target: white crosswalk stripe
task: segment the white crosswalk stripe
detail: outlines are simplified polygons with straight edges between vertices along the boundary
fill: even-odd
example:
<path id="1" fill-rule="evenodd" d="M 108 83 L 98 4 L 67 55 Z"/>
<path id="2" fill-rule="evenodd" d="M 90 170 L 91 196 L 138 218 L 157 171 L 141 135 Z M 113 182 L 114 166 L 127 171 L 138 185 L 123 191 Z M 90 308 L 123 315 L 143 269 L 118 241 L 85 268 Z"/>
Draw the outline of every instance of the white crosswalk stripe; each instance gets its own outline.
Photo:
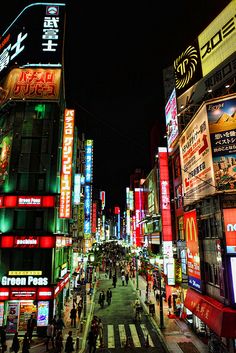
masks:
<path id="1" fill-rule="evenodd" d="M 152 340 L 146 327 L 144 324 L 142 324 L 140 325 L 144 335 L 146 341 L 147 337 L 148 337 L 149 346 L 152 347 L 154 347 L 153 341 Z"/>
<path id="2" fill-rule="evenodd" d="M 148 343 L 150 347 L 154 347 L 154 344 L 151 338 L 147 328 L 145 324 L 140 324 L 140 331 L 142 331 L 142 333 L 143 337 L 141 341 L 139 335 L 137 328 L 135 324 L 128 324 L 130 325 L 120 324 L 118 326 L 118 332 L 117 329 L 118 335 L 118 339 L 116 336 L 117 342 L 115 339 L 115 325 L 110 324 L 108 325 L 104 325 L 104 335 L 107 339 L 105 340 L 108 342 L 104 342 L 105 346 L 109 349 L 110 348 L 117 348 L 117 344 L 120 347 L 124 348 L 126 344 L 128 338 L 130 338 L 133 343 L 133 347 L 138 347 L 136 348 L 144 347 L 147 342 L 147 338 L 148 339 Z M 99 346 L 98 342 L 97 344 L 97 348 Z"/>
<path id="3" fill-rule="evenodd" d="M 114 326 L 112 325 L 107 325 L 108 334 L 107 338 L 108 336 L 108 348 L 115 348 L 115 343 L 114 330 Z"/>
<path id="4" fill-rule="evenodd" d="M 126 335 L 125 326 L 124 324 L 120 324 L 118 325 L 120 338 L 121 346 L 122 347 L 124 347 L 126 343 Z"/>
<path id="5" fill-rule="evenodd" d="M 129 327 L 130 327 L 131 335 L 133 342 L 134 347 L 141 347 L 141 343 L 139 339 L 139 338 L 135 324 L 130 324 Z"/>

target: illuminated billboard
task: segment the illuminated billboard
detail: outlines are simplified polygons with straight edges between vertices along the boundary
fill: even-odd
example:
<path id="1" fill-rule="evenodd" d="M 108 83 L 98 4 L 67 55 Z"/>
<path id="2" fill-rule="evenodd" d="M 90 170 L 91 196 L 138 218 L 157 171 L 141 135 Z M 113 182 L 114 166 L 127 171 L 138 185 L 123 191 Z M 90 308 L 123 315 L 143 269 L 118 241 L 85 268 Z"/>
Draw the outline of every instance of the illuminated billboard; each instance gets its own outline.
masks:
<path id="1" fill-rule="evenodd" d="M 211 146 L 206 108 L 204 105 L 197 113 L 183 132 L 179 141 L 180 150 L 181 168 L 183 185 L 184 201 L 184 205 L 188 205 L 201 198 L 216 192 L 215 185 Z"/>
<path id="2" fill-rule="evenodd" d="M 200 54 L 203 76 L 207 75 L 210 72 L 228 58 L 235 52 L 236 30 L 236 21 L 235 17 L 236 9 L 236 1 L 232 0 L 224 9 L 210 24 L 198 37 L 198 41 L 200 50 Z"/>
<path id="3" fill-rule="evenodd" d="M 236 113 L 236 96 L 231 95 L 225 98 L 217 99 L 206 105 L 206 109 L 208 120 L 212 151 L 213 163 L 215 178 L 215 184 L 218 191 L 232 191 L 236 189 Z"/>
<path id="4" fill-rule="evenodd" d="M 85 143 L 85 183 L 90 183 L 92 182 L 93 174 L 93 141 L 91 140 L 86 140 Z"/>
<path id="5" fill-rule="evenodd" d="M 172 241 L 172 234 L 171 219 L 170 196 L 170 190 L 168 164 L 168 157 L 167 148 L 165 147 L 159 147 L 158 150 L 159 167 L 160 199 L 160 208 L 162 220 L 162 238 L 163 242 L 166 241 Z"/>
<path id="6" fill-rule="evenodd" d="M 165 108 L 166 127 L 168 148 L 169 152 L 171 151 L 171 148 L 179 134 L 178 125 L 177 108 L 176 93 L 175 89 L 174 89 L 171 94 L 165 107 Z"/>
<path id="7" fill-rule="evenodd" d="M 0 60 L 1 64 L 0 69 L 0 79 L 4 76 L 8 68 L 9 68 L 17 62 L 18 67 L 29 66 L 33 64 L 36 66 L 52 66 L 50 65 L 61 66 L 63 54 L 63 48 L 65 16 L 65 4 L 61 3 L 54 4 L 49 2 L 47 3 L 37 3 L 33 3 L 25 7 L 14 20 L 0 37 Z"/>
<path id="8" fill-rule="evenodd" d="M 193 85 L 202 78 L 202 71 L 201 67 L 200 54 L 197 40 L 195 40 L 174 60 L 173 67 L 174 65 L 175 82 L 176 96 L 178 97 L 182 94 Z"/>
<path id="9" fill-rule="evenodd" d="M 5 103 L 8 99 L 15 100 L 36 100 L 59 100 L 60 87 L 61 71 L 60 69 L 38 68 L 30 69 L 32 68 L 22 69 L 15 68 L 7 75 L 5 80 L 2 83 L 2 92 L 0 96 L 0 104 Z"/>
<path id="10" fill-rule="evenodd" d="M 224 222 L 225 238 L 226 252 L 229 254 L 236 254 L 236 208 L 226 208 L 228 209 L 223 209 Z"/>
<path id="11" fill-rule="evenodd" d="M 59 218 L 71 218 L 72 188 L 72 164 L 74 133 L 74 120 L 75 110 L 65 109 L 64 120 L 63 138 L 62 147 L 62 166 L 61 171 L 60 194 L 60 199 Z"/>
<path id="12" fill-rule="evenodd" d="M 201 290 L 201 281 L 200 266 L 199 245 L 198 234 L 197 217 L 196 210 L 192 210 L 184 213 L 184 226 L 186 239 L 187 251 L 187 259 L 188 281 L 188 285 L 193 288 L 197 290 Z"/>

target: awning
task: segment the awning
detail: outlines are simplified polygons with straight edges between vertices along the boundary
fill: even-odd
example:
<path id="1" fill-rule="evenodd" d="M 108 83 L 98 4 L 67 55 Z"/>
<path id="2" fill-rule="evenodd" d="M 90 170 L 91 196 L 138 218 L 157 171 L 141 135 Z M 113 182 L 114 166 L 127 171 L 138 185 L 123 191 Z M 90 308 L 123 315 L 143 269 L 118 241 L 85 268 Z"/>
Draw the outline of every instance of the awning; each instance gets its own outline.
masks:
<path id="1" fill-rule="evenodd" d="M 214 299 L 208 296 L 203 295 L 193 290 L 188 289 L 184 303 L 184 306 L 200 319 L 213 331 L 220 337 L 232 338 L 236 338 L 236 310 L 225 306 L 221 303 Z"/>

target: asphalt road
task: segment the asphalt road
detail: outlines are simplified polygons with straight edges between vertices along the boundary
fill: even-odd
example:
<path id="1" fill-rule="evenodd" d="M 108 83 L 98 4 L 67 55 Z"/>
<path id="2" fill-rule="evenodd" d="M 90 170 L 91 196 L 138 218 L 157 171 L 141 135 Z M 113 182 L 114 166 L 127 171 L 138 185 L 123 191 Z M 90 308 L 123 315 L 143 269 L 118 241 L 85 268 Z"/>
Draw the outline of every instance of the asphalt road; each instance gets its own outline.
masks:
<path id="1" fill-rule="evenodd" d="M 150 352 L 166 353 L 165 349 L 162 345 L 158 337 L 157 331 L 149 319 L 149 316 L 143 312 L 141 316 L 141 320 L 136 321 L 134 318 L 134 310 L 133 305 L 136 299 L 136 292 L 130 282 L 127 286 L 122 286 L 121 278 L 118 277 L 116 288 L 113 288 L 111 279 L 103 277 L 103 278 L 99 280 L 95 296 L 95 302 L 94 315 L 98 316 L 102 321 L 104 329 L 104 348 L 97 347 L 97 352 L 109 352 L 114 353 L 127 352 L 131 351 L 135 353 L 142 352 Z M 104 308 L 101 308 L 98 303 L 99 293 L 103 290 L 106 292 L 109 287 L 112 291 L 112 301 L 110 306 L 105 302 Z"/>

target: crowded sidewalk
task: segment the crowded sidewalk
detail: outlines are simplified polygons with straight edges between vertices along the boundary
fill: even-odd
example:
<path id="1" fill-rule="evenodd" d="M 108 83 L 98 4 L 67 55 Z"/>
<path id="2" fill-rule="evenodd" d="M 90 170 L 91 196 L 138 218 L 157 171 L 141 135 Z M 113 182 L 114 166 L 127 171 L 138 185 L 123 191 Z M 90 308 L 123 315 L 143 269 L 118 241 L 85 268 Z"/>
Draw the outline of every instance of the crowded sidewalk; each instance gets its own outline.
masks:
<path id="1" fill-rule="evenodd" d="M 207 345 L 194 333 L 184 320 L 176 318 L 168 318 L 168 303 L 163 300 L 163 323 L 164 328 L 162 329 L 159 328 L 160 324 L 160 309 L 159 304 L 156 300 L 153 289 L 149 294 L 149 303 L 154 304 L 155 310 L 154 315 L 150 315 L 150 319 L 151 319 L 158 332 L 159 336 L 162 341 L 166 346 L 166 350 L 171 353 L 207 353 L 208 349 Z M 147 283 L 145 279 L 139 274 L 138 281 L 139 284 L 137 294 L 140 298 L 140 299 L 145 311 L 149 314 L 149 306 L 146 302 L 146 289 Z M 131 282 L 134 288 L 136 288 L 136 278 L 131 278 Z"/>

